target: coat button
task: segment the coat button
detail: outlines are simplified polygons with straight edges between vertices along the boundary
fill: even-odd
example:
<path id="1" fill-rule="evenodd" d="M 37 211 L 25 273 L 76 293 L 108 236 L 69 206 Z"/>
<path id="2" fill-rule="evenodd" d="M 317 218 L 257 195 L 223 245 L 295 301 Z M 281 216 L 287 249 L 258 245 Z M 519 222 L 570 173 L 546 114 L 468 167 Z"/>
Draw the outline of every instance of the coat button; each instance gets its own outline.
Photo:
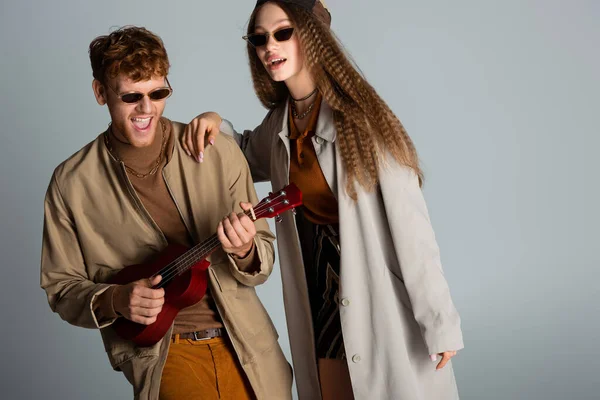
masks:
<path id="1" fill-rule="evenodd" d="M 321 144 L 324 142 L 324 139 L 318 136 L 316 136 L 315 139 L 316 143 L 320 145 Z"/>
<path id="2" fill-rule="evenodd" d="M 361 357 L 357 354 L 356 354 L 352 357 L 352 361 L 355 363 L 359 363 L 361 361 Z"/>
<path id="3" fill-rule="evenodd" d="M 348 298 L 343 298 L 341 301 L 341 305 L 345 307 L 349 306 L 350 302 Z"/>

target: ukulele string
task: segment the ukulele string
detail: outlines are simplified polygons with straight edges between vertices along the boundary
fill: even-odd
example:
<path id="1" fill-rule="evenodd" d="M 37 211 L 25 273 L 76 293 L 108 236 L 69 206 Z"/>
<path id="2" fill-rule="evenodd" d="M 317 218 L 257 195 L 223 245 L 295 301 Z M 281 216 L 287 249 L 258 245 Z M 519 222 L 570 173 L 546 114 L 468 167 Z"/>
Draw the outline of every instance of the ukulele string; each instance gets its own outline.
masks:
<path id="1" fill-rule="evenodd" d="M 191 260 L 196 259 L 198 255 L 207 250 L 212 250 L 219 240 L 215 233 L 210 238 L 188 250 L 184 256 L 172 261 L 172 262 L 156 273 L 151 276 L 152 277 L 159 275 L 161 271 L 163 275 L 163 281 L 172 272 L 187 263 Z M 254 210 L 256 215 L 260 216 L 264 215 L 263 211 L 266 205 L 259 204 Z M 274 205 L 276 206 L 284 202 L 280 202 L 274 203 L 265 203 L 269 206 Z M 248 211 L 243 212 L 249 216 Z"/>
<path id="2" fill-rule="evenodd" d="M 218 236 L 215 234 L 208 239 L 191 249 L 182 257 L 178 258 L 170 263 L 159 271 L 151 276 L 150 279 L 159 274 L 163 276 L 163 278 L 157 287 L 162 287 L 168 283 L 178 275 L 183 272 L 196 263 L 198 259 L 203 260 L 214 248 L 218 246 L 219 242 Z M 257 219 L 262 216 L 269 213 L 268 208 L 276 206 L 285 203 L 285 200 L 281 201 L 276 201 L 283 195 L 279 195 L 273 199 L 274 201 L 267 203 L 259 203 L 254 210 Z M 246 210 L 244 214 L 250 217 L 250 210 Z M 205 252 L 208 254 L 203 254 Z"/>
<path id="3" fill-rule="evenodd" d="M 158 272 L 151 276 L 153 277 L 160 274 L 164 277 L 158 285 L 158 287 L 162 287 L 168 283 L 177 276 L 189 269 L 192 266 L 199 260 L 203 260 L 213 250 L 217 247 L 220 242 L 217 235 L 213 235 L 208 239 L 201 243 L 199 247 L 190 249 L 184 256 L 175 260 Z M 255 212 L 257 216 L 261 216 L 266 213 L 259 212 L 257 213 L 255 208 Z M 246 215 L 250 215 L 247 212 Z"/>

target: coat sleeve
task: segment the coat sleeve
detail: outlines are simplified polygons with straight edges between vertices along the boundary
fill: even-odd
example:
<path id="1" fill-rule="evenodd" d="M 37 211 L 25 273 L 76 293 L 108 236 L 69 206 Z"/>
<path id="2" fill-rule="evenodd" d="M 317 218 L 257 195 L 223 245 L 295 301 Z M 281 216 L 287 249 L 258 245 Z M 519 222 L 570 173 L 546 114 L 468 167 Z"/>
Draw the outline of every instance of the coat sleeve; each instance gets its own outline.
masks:
<path id="1" fill-rule="evenodd" d="M 271 181 L 271 154 L 272 142 L 279 131 L 274 116 L 275 111 L 271 109 L 260 125 L 253 130 L 245 130 L 241 133 L 237 132 L 230 121 L 223 119 L 220 128 L 221 132 L 234 137 L 235 140 L 245 156 L 249 166 L 253 180 L 256 182 Z"/>
<path id="2" fill-rule="evenodd" d="M 45 290 L 50 307 L 53 311 L 58 313 L 62 319 L 73 325 L 88 328 L 102 328 L 114 322 L 114 318 L 102 321 L 96 314 L 97 308 L 94 304 L 95 300 L 100 294 L 109 289 L 111 285 L 94 283 L 87 274 L 85 263 L 79 244 L 76 227 L 62 196 L 57 181 L 56 174 L 54 174 L 46 194 L 44 205 L 44 222 L 42 244 L 41 269 L 41 287 Z"/>
<path id="3" fill-rule="evenodd" d="M 417 177 L 412 169 L 394 163 L 384 166 L 380 173 L 380 188 L 394 246 L 399 262 L 401 276 L 409 296 L 415 318 L 420 327 L 422 336 L 430 354 L 459 350 L 464 347 L 460 323 L 460 318 L 451 298 L 449 288 L 442 269 L 439 250 L 426 205 Z"/>
<path id="4" fill-rule="evenodd" d="M 255 221 L 256 230 L 254 256 L 259 258 L 260 263 L 260 267 L 250 272 L 245 271 L 240 262 L 228 254 L 230 270 L 233 276 L 241 283 L 247 286 L 256 286 L 265 282 L 271 273 L 273 268 L 274 258 L 274 251 L 273 242 L 275 238 L 272 232 L 271 232 L 265 219 L 259 219 Z M 239 204 L 241 201 L 256 204 L 258 201 L 248 165 L 242 153 L 233 143 L 230 147 L 231 152 L 227 166 L 223 166 L 229 172 L 228 176 L 230 184 L 230 191 L 232 202 L 232 209 L 236 212 L 243 212 Z"/>

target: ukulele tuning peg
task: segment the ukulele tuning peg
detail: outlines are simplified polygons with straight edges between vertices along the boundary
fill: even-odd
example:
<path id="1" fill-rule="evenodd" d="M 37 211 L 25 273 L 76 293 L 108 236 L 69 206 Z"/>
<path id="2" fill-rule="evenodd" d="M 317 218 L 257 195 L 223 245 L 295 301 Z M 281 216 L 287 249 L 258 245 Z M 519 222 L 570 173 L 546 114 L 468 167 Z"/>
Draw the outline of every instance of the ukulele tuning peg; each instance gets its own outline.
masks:
<path id="1" fill-rule="evenodd" d="M 278 223 L 282 222 L 283 218 L 282 219 L 281 215 L 277 215 L 275 218 L 275 222 Z"/>

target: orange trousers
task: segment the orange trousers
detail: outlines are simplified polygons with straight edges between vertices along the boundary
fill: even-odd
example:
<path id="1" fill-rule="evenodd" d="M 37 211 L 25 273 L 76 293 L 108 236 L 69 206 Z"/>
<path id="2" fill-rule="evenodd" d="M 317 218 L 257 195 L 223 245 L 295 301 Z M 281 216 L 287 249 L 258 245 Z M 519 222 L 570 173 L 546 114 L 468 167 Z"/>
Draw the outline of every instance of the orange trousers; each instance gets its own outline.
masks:
<path id="1" fill-rule="evenodd" d="M 254 400 L 255 396 L 229 340 L 221 337 L 198 341 L 194 341 L 187 339 L 181 339 L 176 335 L 171 344 L 165 366 L 162 375 L 160 390 L 160 400 L 211 400 L 215 399 L 234 400 Z"/>

